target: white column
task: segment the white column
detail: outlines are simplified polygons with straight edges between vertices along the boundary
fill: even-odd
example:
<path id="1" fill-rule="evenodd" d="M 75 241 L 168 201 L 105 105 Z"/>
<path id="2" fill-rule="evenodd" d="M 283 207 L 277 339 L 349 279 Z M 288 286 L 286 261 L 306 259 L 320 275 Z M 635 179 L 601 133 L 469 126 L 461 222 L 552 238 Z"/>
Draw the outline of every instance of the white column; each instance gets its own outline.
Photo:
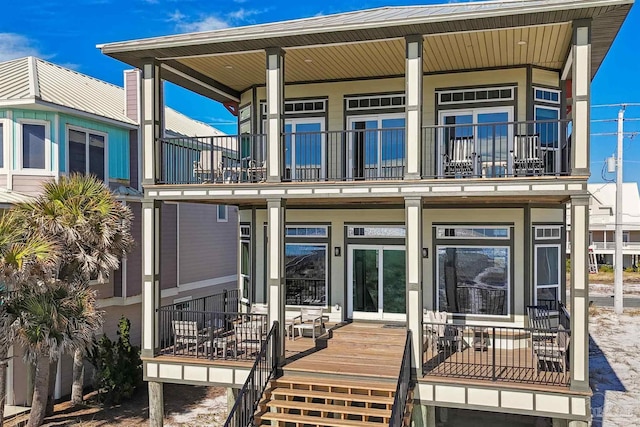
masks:
<path id="1" fill-rule="evenodd" d="M 419 35 L 406 36 L 406 69 L 405 73 L 406 95 L 406 164 L 405 179 L 410 180 L 421 179 L 421 163 L 422 158 L 421 151 L 422 104 L 423 94 L 422 86 L 423 78 L 423 37 Z"/>
<path id="2" fill-rule="evenodd" d="M 142 122 L 140 126 L 142 145 L 142 184 L 155 184 L 160 177 L 161 171 L 161 161 L 156 154 L 155 148 L 157 139 L 162 137 L 163 131 L 164 104 L 163 99 L 163 85 L 160 73 L 160 65 L 155 62 L 151 61 L 143 65 L 142 72 L 142 81 L 140 107 Z"/>
<path id="3" fill-rule="evenodd" d="M 284 343 L 285 295 L 285 279 L 284 275 L 285 267 L 285 245 L 284 241 L 285 231 L 285 201 L 282 199 L 267 199 L 267 206 L 267 267 L 268 303 L 269 321 L 271 324 L 275 321 L 279 322 L 279 329 L 277 337 L 278 341 L 277 346 L 277 358 L 279 367 L 284 361 Z"/>
<path id="4" fill-rule="evenodd" d="M 422 279 L 422 237 L 423 233 L 422 210 L 422 197 L 405 197 L 405 203 L 406 245 L 405 249 L 406 257 L 406 281 L 407 285 L 406 296 L 407 327 L 412 332 L 412 342 L 413 356 L 412 367 L 418 377 L 422 377 L 422 359 L 423 351 L 422 322 L 423 302 Z"/>
<path id="5" fill-rule="evenodd" d="M 281 180 L 283 152 L 282 135 L 284 128 L 284 51 L 279 48 L 270 48 L 266 50 L 267 57 L 266 74 L 267 114 L 266 120 L 267 128 L 267 182 L 278 182 Z"/>
<path id="6" fill-rule="evenodd" d="M 571 313 L 570 324 L 571 333 L 570 348 L 570 364 L 571 390 L 589 391 L 589 355 L 588 316 L 588 238 L 589 220 L 589 195 L 571 196 L 571 261 L 570 286 L 570 309 Z"/>
<path id="7" fill-rule="evenodd" d="M 141 352 L 143 357 L 153 357 L 158 343 L 158 316 L 156 310 L 160 304 L 160 209 L 160 204 L 156 201 L 144 201 L 142 205 L 142 249 L 143 255 L 142 270 L 142 347 Z"/>
<path id="8" fill-rule="evenodd" d="M 591 20 L 586 20 L 574 21 L 573 33 L 572 62 L 572 99 L 573 129 L 571 158 L 572 175 L 589 176 L 590 111 L 591 56 Z"/>

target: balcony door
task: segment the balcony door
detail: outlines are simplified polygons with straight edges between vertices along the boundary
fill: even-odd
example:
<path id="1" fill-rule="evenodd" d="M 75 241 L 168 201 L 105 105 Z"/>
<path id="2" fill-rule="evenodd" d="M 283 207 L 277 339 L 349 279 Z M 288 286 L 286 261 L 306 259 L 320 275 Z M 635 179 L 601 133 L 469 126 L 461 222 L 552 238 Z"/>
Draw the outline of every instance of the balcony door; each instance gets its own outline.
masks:
<path id="1" fill-rule="evenodd" d="M 384 320 L 404 320 L 406 316 L 406 309 L 405 250 L 404 246 L 386 245 L 349 245 L 348 264 L 348 275 L 349 279 L 348 294 L 348 314 L 350 318 L 357 319 Z"/>
<path id="2" fill-rule="evenodd" d="M 317 181 L 325 179 L 326 163 L 326 157 L 324 129 L 324 118 L 300 118 L 296 119 L 287 119 L 285 123 L 285 169 L 284 178 L 293 181 Z"/>
<path id="3" fill-rule="evenodd" d="M 348 122 L 349 132 L 347 151 L 347 178 L 355 180 L 376 179 L 399 179 L 404 176 L 405 158 L 405 117 L 401 114 L 380 114 L 382 115 L 350 117 Z"/>
<path id="4" fill-rule="evenodd" d="M 513 107 L 492 107 L 484 108 L 453 110 L 440 112 L 440 124 L 444 126 L 440 131 L 439 140 L 440 153 L 449 153 L 448 145 L 457 138 L 472 138 L 474 142 L 475 154 L 473 169 L 475 176 L 492 177 L 500 177 L 512 173 L 512 167 L 509 156 L 513 147 L 513 126 L 509 125 L 513 120 Z M 439 164 L 439 174 L 443 175 L 442 164 Z"/>

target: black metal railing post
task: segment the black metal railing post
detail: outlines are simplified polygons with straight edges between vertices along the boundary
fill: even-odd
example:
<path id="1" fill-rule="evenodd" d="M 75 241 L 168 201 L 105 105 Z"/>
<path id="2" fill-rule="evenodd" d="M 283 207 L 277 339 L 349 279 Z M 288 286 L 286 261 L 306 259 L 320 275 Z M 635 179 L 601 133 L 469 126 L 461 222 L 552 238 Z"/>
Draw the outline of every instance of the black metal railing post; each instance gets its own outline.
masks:
<path id="1" fill-rule="evenodd" d="M 496 331 L 494 326 L 492 329 L 492 381 L 496 381 L 497 380 L 496 373 L 496 336 L 495 338 Z"/>

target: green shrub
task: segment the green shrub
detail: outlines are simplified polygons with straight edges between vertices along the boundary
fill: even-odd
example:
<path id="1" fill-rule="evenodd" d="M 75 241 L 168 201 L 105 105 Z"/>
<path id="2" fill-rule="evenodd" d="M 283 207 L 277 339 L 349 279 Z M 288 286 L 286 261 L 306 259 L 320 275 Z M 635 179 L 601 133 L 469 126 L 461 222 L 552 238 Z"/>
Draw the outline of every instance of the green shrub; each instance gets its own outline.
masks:
<path id="1" fill-rule="evenodd" d="M 567 258 L 566 261 L 566 270 L 567 274 L 570 273 L 571 269 L 571 259 Z"/>
<path id="2" fill-rule="evenodd" d="M 629 273 L 633 273 L 638 271 L 638 269 L 637 268 L 633 266 L 630 266 L 626 268 L 625 267 L 624 271 Z"/>
<path id="3" fill-rule="evenodd" d="M 599 266 L 599 272 L 606 273 L 612 273 L 614 270 L 613 266 L 605 264 Z"/>
<path id="4" fill-rule="evenodd" d="M 101 400 L 110 404 L 119 404 L 123 399 L 130 398 L 142 383 L 142 363 L 140 356 L 139 349 L 130 343 L 130 322 L 126 317 L 121 317 L 118 324 L 118 339 L 114 343 L 105 335 L 95 342 L 92 350 L 89 355 L 89 359 L 95 368 L 95 374 L 94 381 Z"/>

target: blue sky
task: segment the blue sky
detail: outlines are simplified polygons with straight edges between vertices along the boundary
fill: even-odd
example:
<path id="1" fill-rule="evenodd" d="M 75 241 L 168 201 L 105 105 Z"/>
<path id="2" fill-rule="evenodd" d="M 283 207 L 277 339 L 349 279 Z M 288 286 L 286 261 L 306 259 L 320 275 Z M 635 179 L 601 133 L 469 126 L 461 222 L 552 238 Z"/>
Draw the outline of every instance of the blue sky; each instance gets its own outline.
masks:
<path id="1" fill-rule="evenodd" d="M 110 0 L 24 1 L 6 0 L 11 2 L 11 13 L 4 14 L 0 28 L 0 61 L 28 55 L 34 55 L 116 84 L 122 85 L 122 73 L 125 65 L 103 55 L 94 46 L 100 43 L 235 26 L 314 16 L 382 6 L 442 3 L 447 0 L 375 0 L 353 1 L 345 0 L 297 1 L 273 0 L 269 2 L 254 0 Z M 640 57 L 637 53 L 637 30 L 640 26 L 639 6 L 634 6 L 617 39 L 593 83 L 593 105 L 640 102 Z M 197 119 L 217 127 L 228 133 L 235 133 L 235 120 L 222 106 L 174 87 L 168 87 L 166 93 L 167 104 Z M 592 136 L 592 181 L 602 181 L 600 172 L 605 157 L 615 152 L 616 140 L 614 136 Z M 636 138 L 626 137 L 625 142 L 625 180 L 640 181 L 640 135 Z M 594 108 L 591 116 L 595 119 L 608 119 L 617 117 L 617 108 Z M 607 133 L 616 131 L 615 122 L 594 123 L 592 133 Z M 627 117 L 640 119 L 640 106 L 627 108 Z M 625 123 L 628 131 L 640 130 L 640 121 Z"/>

